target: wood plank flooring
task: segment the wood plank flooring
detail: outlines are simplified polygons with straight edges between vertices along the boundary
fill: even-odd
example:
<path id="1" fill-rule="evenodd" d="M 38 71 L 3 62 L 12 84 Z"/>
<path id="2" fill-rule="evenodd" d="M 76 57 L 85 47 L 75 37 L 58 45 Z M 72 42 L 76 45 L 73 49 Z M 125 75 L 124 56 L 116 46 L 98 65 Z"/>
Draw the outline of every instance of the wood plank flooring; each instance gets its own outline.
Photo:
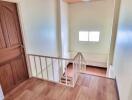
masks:
<path id="1" fill-rule="evenodd" d="M 107 77 L 106 76 L 107 69 L 106 68 L 102 68 L 93 66 L 88 65 L 90 66 L 87 65 L 86 70 L 82 72 L 87 74 L 94 75 L 103 77 Z M 69 77 L 73 77 L 73 65 L 71 64 L 69 64 L 67 69 L 67 73 Z M 64 75 L 65 75 L 65 74 L 64 73 Z"/>
<path id="2" fill-rule="evenodd" d="M 96 67 L 92 66 L 87 66 L 86 68 L 86 72 L 84 72 L 88 74 L 95 75 L 105 77 L 106 77 L 106 75 L 107 69 L 105 68 Z"/>
<path id="3" fill-rule="evenodd" d="M 118 100 L 117 95 L 115 81 L 110 79 L 95 76 L 84 74 L 82 74 L 80 75 L 75 87 L 74 88 L 68 87 L 54 83 L 46 81 L 41 80 L 36 78 L 31 78 L 28 80 L 19 85 L 18 87 L 13 90 L 8 94 L 6 95 L 5 100 Z"/>

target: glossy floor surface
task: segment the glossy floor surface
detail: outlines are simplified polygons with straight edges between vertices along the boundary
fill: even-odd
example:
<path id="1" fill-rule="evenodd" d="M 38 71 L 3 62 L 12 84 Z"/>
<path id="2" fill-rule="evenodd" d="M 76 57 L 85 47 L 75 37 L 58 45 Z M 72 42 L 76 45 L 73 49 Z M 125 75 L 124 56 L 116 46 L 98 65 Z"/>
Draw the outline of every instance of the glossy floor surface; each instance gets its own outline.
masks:
<path id="1" fill-rule="evenodd" d="M 85 71 L 84 69 L 83 72 L 83 73 L 90 74 L 90 75 L 94 75 L 103 77 L 107 77 L 106 76 L 107 69 L 105 68 L 96 67 L 92 66 L 87 66 Z M 74 65 L 70 64 L 69 63 L 67 72 L 69 77 L 72 77 L 73 75 L 73 66 Z"/>
<path id="2" fill-rule="evenodd" d="M 41 80 L 36 78 L 31 78 L 28 80 L 24 82 L 16 88 L 10 92 L 10 93 L 6 95 L 5 100 L 118 100 L 118 97 L 116 89 L 115 80 L 108 79 L 106 78 L 100 77 L 84 74 L 80 74 L 80 75 L 75 87 L 74 88 L 63 86 L 65 85 L 61 85 L 54 83 L 50 82 Z"/>
<path id="3" fill-rule="evenodd" d="M 91 66 L 87 66 L 86 71 L 85 73 L 89 74 L 94 75 L 105 77 L 106 77 L 106 75 L 107 69 L 105 68 L 95 67 Z"/>

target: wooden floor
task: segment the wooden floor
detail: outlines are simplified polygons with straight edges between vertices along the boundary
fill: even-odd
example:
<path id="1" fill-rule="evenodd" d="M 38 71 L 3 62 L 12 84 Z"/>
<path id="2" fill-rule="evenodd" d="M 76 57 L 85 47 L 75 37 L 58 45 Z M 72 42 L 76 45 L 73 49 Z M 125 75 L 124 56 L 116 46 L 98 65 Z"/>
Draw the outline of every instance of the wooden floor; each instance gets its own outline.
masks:
<path id="1" fill-rule="evenodd" d="M 85 71 L 82 72 L 84 73 L 94 75 L 103 77 L 107 77 L 106 76 L 107 69 L 105 68 L 96 67 L 92 66 L 87 66 Z M 73 66 L 74 65 L 70 64 L 69 63 L 67 73 L 69 77 L 72 77 L 73 75 Z"/>
<path id="2" fill-rule="evenodd" d="M 85 73 L 99 76 L 106 77 L 106 75 L 107 69 L 105 68 L 95 67 L 91 66 L 87 66 L 86 71 Z"/>
<path id="3" fill-rule="evenodd" d="M 82 74 L 81 74 L 77 82 L 75 87 L 73 88 L 68 87 L 54 83 L 52 83 L 47 81 L 39 80 L 41 79 L 32 78 L 24 82 L 8 94 L 6 95 L 5 100 L 118 100 L 117 95 L 115 81 L 113 80 L 100 77 L 90 75 Z"/>

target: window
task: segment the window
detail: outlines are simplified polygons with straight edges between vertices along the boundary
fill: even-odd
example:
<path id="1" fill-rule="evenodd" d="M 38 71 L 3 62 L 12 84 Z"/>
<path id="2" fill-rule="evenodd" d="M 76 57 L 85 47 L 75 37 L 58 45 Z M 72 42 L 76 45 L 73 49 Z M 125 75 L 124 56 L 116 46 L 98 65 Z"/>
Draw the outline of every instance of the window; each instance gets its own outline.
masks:
<path id="1" fill-rule="evenodd" d="M 98 31 L 80 31 L 79 34 L 79 41 L 86 41 L 95 42 L 99 42 L 100 32 Z"/>
<path id="2" fill-rule="evenodd" d="M 100 32 L 98 31 L 90 31 L 89 34 L 89 41 L 98 42 L 99 40 Z"/>
<path id="3" fill-rule="evenodd" d="M 88 31 L 80 31 L 79 34 L 79 41 L 88 41 Z"/>

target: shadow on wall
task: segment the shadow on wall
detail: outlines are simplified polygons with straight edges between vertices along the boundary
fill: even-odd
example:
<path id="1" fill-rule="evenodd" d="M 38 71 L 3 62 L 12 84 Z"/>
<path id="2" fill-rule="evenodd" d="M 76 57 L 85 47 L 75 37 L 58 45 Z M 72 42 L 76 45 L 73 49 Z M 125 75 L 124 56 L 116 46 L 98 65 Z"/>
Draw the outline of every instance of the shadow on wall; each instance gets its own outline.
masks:
<path id="1" fill-rule="evenodd" d="M 128 100 L 131 100 L 132 96 L 132 84 L 130 90 L 128 97 Z"/>
<path id="2" fill-rule="evenodd" d="M 91 65 L 95 66 L 102 67 L 106 68 L 107 66 L 107 64 L 108 54 L 92 53 L 84 52 L 81 52 L 83 55 L 87 63 L 87 65 Z M 70 52 L 71 59 L 72 58 L 74 58 L 77 53 L 78 52 Z"/>

